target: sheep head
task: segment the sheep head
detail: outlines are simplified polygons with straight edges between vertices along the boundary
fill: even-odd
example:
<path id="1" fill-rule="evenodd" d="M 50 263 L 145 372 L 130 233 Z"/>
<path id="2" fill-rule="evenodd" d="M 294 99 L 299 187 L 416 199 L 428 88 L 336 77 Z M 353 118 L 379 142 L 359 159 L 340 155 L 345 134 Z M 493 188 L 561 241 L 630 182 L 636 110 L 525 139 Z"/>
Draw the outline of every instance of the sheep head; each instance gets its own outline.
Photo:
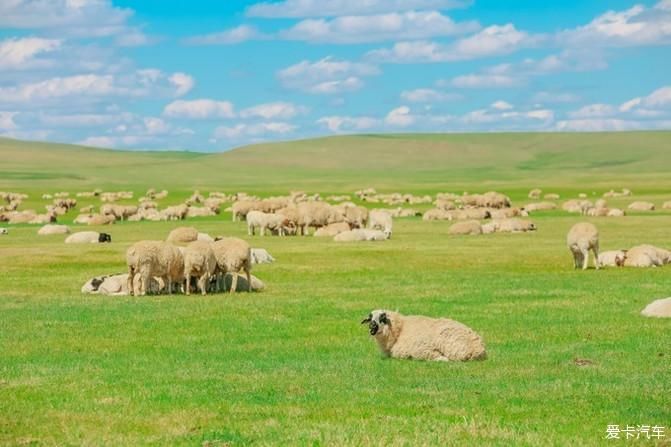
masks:
<path id="1" fill-rule="evenodd" d="M 382 310 L 376 310 L 369 313 L 368 317 L 361 321 L 361 324 L 365 324 L 368 323 L 369 327 L 369 332 L 371 336 L 375 336 L 380 330 L 383 325 L 390 325 L 390 321 L 388 317 L 386 312 Z"/>

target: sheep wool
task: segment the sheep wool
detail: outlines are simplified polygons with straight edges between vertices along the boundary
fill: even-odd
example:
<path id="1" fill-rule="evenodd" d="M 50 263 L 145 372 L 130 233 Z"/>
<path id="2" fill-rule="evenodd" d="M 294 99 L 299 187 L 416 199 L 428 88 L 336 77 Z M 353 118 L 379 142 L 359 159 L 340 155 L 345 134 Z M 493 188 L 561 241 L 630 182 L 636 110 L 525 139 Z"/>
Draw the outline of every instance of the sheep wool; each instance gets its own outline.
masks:
<path id="1" fill-rule="evenodd" d="M 225 273 L 236 273 L 242 270 L 245 272 L 248 285 L 248 291 L 252 292 L 251 273 L 252 266 L 251 253 L 251 248 L 247 242 L 241 239 L 232 237 L 216 239 L 212 246 L 217 263 L 217 289 L 221 291 L 223 287 L 221 283 L 224 279 Z M 238 275 L 234 275 L 231 286 L 229 290 L 233 292 L 237 291 L 237 283 Z"/>
<path id="2" fill-rule="evenodd" d="M 478 221 L 474 220 L 464 221 L 458 222 L 450 226 L 448 233 L 451 235 L 478 235 L 483 233 L 482 227 Z"/>
<path id="3" fill-rule="evenodd" d="M 126 253 L 126 260 L 128 268 L 128 289 L 134 296 L 145 295 L 150 284 L 151 276 L 163 278 L 168 293 L 173 294 L 173 283 L 182 281 L 184 274 L 184 260 L 181 251 L 170 243 L 161 241 L 139 241 L 129 248 Z M 139 275 L 139 280 L 134 284 L 135 274 Z"/>
<path id="4" fill-rule="evenodd" d="M 569 231 L 567 235 L 567 245 L 573 256 L 574 260 L 574 267 L 577 268 L 587 269 L 590 249 L 594 255 L 594 262 L 596 269 L 599 269 L 599 234 L 595 225 L 587 222 L 575 224 Z"/>
<path id="5" fill-rule="evenodd" d="M 185 249 L 183 254 L 184 260 L 184 270 L 185 290 L 187 295 L 190 295 L 190 291 L 191 287 L 190 282 L 192 276 L 197 278 L 198 287 L 203 295 L 207 295 L 207 286 L 211 277 L 214 275 L 217 267 L 217 262 L 212 249 L 212 243 L 204 241 L 193 241 Z"/>
<path id="6" fill-rule="evenodd" d="M 168 236 L 166 240 L 173 243 L 178 244 L 184 244 L 192 242 L 198 240 L 198 230 L 193 227 L 178 227 L 171 231 Z"/>
<path id="7" fill-rule="evenodd" d="M 671 296 L 670 298 L 660 299 L 654 301 L 649 304 L 642 310 L 641 315 L 648 317 L 665 318 L 671 318 Z"/>
<path id="8" fill-rule="evenodd" d="M 64 225 L 58 225 L 48 224 L 41 227 L 38 231 L 37 235 L 50 235 L 65 234 L 69 234 L 70 230 L 68 226 Z"/>

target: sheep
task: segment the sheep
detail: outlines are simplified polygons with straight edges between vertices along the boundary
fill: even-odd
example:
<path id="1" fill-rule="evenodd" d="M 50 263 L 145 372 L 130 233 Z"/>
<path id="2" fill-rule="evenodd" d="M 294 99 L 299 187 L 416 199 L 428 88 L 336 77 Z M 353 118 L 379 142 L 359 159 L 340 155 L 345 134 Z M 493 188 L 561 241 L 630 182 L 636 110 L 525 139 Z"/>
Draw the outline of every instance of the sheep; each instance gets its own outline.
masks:
<path id="1" fill-rule="evenodd" d="M 255 210 L 258 205 L 256 201 L 244 200 L 240 200 L 232 203 L 232 221 L 234 222 L 237 220 L 245 220 L 247 215 L 250 211 Z"/>
<path id="2" fill-rule="evenodd" d="M 164 280 L 168 293 L 172 295 L 173 289 L 173 283 L 182 281 L 184 274 L 184 262 L 182 253 L 178 248 L 167 242 L 159 241 L 141 241 L 136 243 L 127 250 L 126 255 L 126 261 L 128 268 L 128 288 L 131 294 L 136 296 L 145 295 L 152 276 L 160 277 Z M 140 276 L 136 284 L 133 284 L 133 280 L 136 274 Z"/>
<path id="3" fill-rule="evenodd" d="M 47 224 L 40 228 L 37 233 L 39 235 L 47 235 L 66 234 L 70 234 L 70 228 L 65 225 L 59 225 Z"/>
<path id="4" fill-rule="evenodd" d="M 47 224 L 56 222 L 56 217 L 55 213 L 51 212 L 47 212 L 49 213 L 36 215 L 27 223 L 32 224 Z"/>
<path id="5" fill-rule="evenodd" d="M 530 203 L 523 207 L 527 212 L 544 211 L 549 210 L 553 210 L 557 208 L 557 205 L 553 202 L 546 201 L 542 202 Z"/>
<path id="6" fill-rule="evenodd" d="M 392 232 L 393 218 L 389 213 L 382 211 L 371 211 L 369 214 L 369 220 L 368 227 L 371 229 L 375 229 L 383 231 L 387 235 L 387 239 L 391 238 Z"/>
<path id="7" fill-rule="evenodd" d="M 93 214 L 88 216 L 87 224 L 90 226 L 103 225 L 107 225 L 112 224 L 116 221 L 115 217 L 110 215 Z"/>
<path id="8" fill-rule="evenodd" d="M 101 233 L 93 231 L 83 231 L 81 232 L 73 233 L 65 239 L 65 244 L 75 244 L 98 243 L 111 243 L 111 236 L 107 233 Z"/>
<path id="9" fill-rule="evenodd" d="M 533 199 L 539 199 L 542 193 L 542 190 L 537 188 L 535 188 L 530 191 L 528 195 L 528 198 Z"/>
<path id="10" fill-rule="evenodd" d="M 197 283 L 202 295 L 207 295 L 207 286 L 211 277 L 214 275 L 217 267 L 217 262 L 212 249 L 212 243 L 203 241 L 194 241 L 189 244 L 184 251 L 183 255 L 184 261 L 184 269 L 185 291 L 187 295 L 190 295 L 190 285 L 191 277 L 198 277 Z"/>
<path id="11" fill-rule="evenodd" d="M 336 223 L 344 221 L 344 216 L 338 212 L 336 208 L 331 206 L 327 203 L 315 201 L 316 202 L 303 202 L 298 205 L 298 226 L 301 235 L 308 235 L 308 230 L 311 226 L 316 229 L 332 223 Z"/>
<path id="12" fill-rule="evenodd" d="M 641 311 L 641 315 L 648 317 L 667 318 L 671 318 L 671 298 L 667 298 L 663 299 L 659 299 L 654 301 L 649 304 Z"/>
<path id="13" fill-rule="evenodd" d="M 427 211 L 422 215 L 422 220 L 426 221 L 439 220 L 452 220 L 452 212 L 443 210 L 435 208 Z"/>
<path id="14" fill-rule="evenodd" d="M 411 359 L 437 361 L 457 361 L 480 360 L 486 359 L 486 350 L 482 337 L 466 325 L 453 320 L 442 318 L 437 319 L 423 316 L 406 316 L 399 313 L 386 310 L 373 310 L 360 324 L 368 324 L 370 336 L 374 337 L 380 350 L 384 356 L 403 359 Z"/>
<path id="15" fill-rule="evenodd" d="M 364 228 L 368 222 L 369 216 L 369 212 L 367 208 L 360 206 L 353 205 L 355 206 L 345 206 L 343 214 L 345 223 L 348 223 L 351 228 Z"/>
<path id="16" fill-rule="evenodd" d="M 629 204 L 628 209 L 635 211 L 653 211 L 655 210 L 655 206 L 653 203 L 644 201 L 636 201 Z"/>
<path id="17" fill-rule="evenodd" d="M 671 201 L 667 201 L 663 203 L 662 208 L 665 209 L 671 209 Z"/>
<path id="18" fill-rule="evenodd" d="M 389 233 L 378 230 L 370 229 L 354 229 L 337 234 L 334 238 L 334 241 L 339 242 L 368 241 L 383 241 L 389 239 Z"/>
<path id="19" fill-rule="evenodd" d="M 81 293 L 89 294 L 112 295 L 129 295 L 128 280 L 128 273 L 121 274 L 105 275 L 92 278 L 83 285 L 81 289 Z M 160 278 L 151 277 L 147 291 L 148 293 L 157 294 L 164 288 L 164 281 Z M 133 280 L 134 285 L 138 283 L 140 276 L 137 274 Z"/>
<path id="20" fill-rule="evenodd" d="M 217 213 L 209 207 L 200 207 L 190 206 L 187 211 L 186 218 L 201 217 L 209 217 L 216 216 Z"/>
<path id="21" fill-rule="evenodd" d="M 349 224 L 345 222 L 341 222 L 339 223 L 335 223 L 327 225 L 316 230 L 314 234 L 315 237 L 331 237 L 335 236 L 340 233 L 347 231 L 351 229 Z"/>
<path id="22" fill-rule="evenodd" d="M 9 229 L 7 228 L 0 228 L 0 235 L 8 235 L 9 233 Z"/>
<path id="23" fill-rule="evenodd" d="M 504 219 L 511 218 L 519 216 L 528 216 L 528 212 L 526 210 L 518 208 L 504 208 L 500 209 L 496 209 L 484 210 L 484 218 L 499 219 Z M 470 212 L 466 214 L 469 214 L 474 210 L 465 210 Z M 489 213 L 489 217 L 485 216 L 488 211 Z M 477 211 L 482 211 L 481 209 Z"/>
<path id="24" fill-rule="evenodd" d="M 560 198 L 559 194 L 553 193 L 549 193 L 544 195 L 544 199 L 547 200 L 557 200 Z"/>
<path id="25" fill-rule="evenodd" d="M 267 250 L 260 248 L 251 248 L 251 255 L 252 263 L 255 264 L 274 263 L 275 259 Z"/>
<path id="26" fill-rule="evenodd" d="M 213 242 L 214 242 L 214 238 L 213 238 L 208 234 L 199 232 L 197 238 L 198 241 Z"/>
<path id="27" fill-rule="evenodd" d="M 266 230 L 273 231 L 277 231 L 280 236 L 284 236 L 285 234 L 284 230 L 289 224 L 288 220 L 283 214 L 268 213 L 253 210 L 248 213 L 246 217 L 248 231 L 248 235 L 251 236 L 255 235 L 255 229 L 259 227 L 261 236 L 265 236 Z"/>
<path id="28" fill-rule="evenodd" d="M 174 206 L 170 206 L 165 209 L 161 211 L 162 216 L 167 220 L 183 220 L 186 218 L 188 211 L 188 205 L 184 204 Z"/>
<path id="29" fill-rule="evenodd" d="M 198 230 L 193 227 L 177 227 L 170 232 L 166 240 L 167 242 L 171 242 L 177 244 L 184 244 L 192 242 L 198 240 Z"/>
<path id="30" fill-rule="evenodd" d="M 245 272 L 248 284 L 248 291 L 251 291 L 251 282 L 250 278 L 252 266 L 251 253 L 251 248 L 247 242 L 241 239 L 232 237 L 225 238 L 217 237 L 212 245 L 217 264 L 217 273 L 218 277 L 217 282 L 218 286 L 226 273 L 236 273 L 242 270 Z M 230 291 L 234 293 L 237 289 L 237 274 L 233 279 Z M 217 287 L 220 291 L 221 287 Z"/>
<path id="31" fill-rule="evenodd" d="M 607 217 L 623 217 L 626 215 L 625 211 L 622 210 L 617 208 L 612 208 L 614 209 L 609 209 L 608 214 L 607 212 Z"/>
<path id="32" fill-rule="evenodd" d="M 438 198 L 440 199 L 436 199 L 433 203 L 437 209 L 447 211 L 456 209 L 456 205 L 455 205 L 454 201 L 446 199 Z"/>
<path id="33" fill-rule="evenodd" d="M 483 233 L 481 225 L 478 221 L 472 220 L 468 221 L 457 222 L 449 227 L 448 233 L 451 235 L 478 235 Z"/>
<path id="34" fill-rule="evenodd" d="M 625 261 L 627 256 L 627 250 L 610 250 L 612 251 L 601 252 L 599 255 L 599 265 L 604 266 L 621 267 L 625 265 Z"/>
<path id="35" fill-rule="evenodd" d="M 492 221 L 481 225 L 481 230 L 483 234 L 489 234 L 497 232 L 499 229 L 499 221 Z"/>
<path id="36" fill-rule="evenodd" d="M 246 276 L 236 273 L 230 273 L 230 272 L 223 276 L 222 285 L 222 291 L 227 290 L 232 290 L 233 283 L 235 282 L 236 286 L 234 290 L 236 292 L 251 291 L 256 292 L 261 291 L 265 288 L 265 284 L 260 279 L 253 275 L 250 275 L 250 282 L 248 282 Z"/>
<path id="37" fill-rule="evenodd" d="M 592 250 L 594 257 L 594 263 L 597 270 L 600 268 L 599 261 L 599 234 L 597 228 L 593 224 L 586 222 L 575 224 L 570 230 L 567 235 L 567 245 L 573 256 L 575 269 L 582 267 L 583 270 L 586 270 L 588 265 L 589 251 Z"/>
<path id="38" fill-rule="evenodd" d="M 653 267 L 662 266 L 665 264 L 671 263 L 671 252 L 648 244 L 636 246 L 628 250 L 624 265 L 628 267 Z"/>
<path id="39" fill-rule="evenodd" d="M 523 232 L 536 231 L 537 227 L 534 223 L 528 220 L 522 219 L 518 219 L 514 218 L 510 219 L 497 220 L 496 231 L 501 232 L 505 232 L 516 233 Z"/>

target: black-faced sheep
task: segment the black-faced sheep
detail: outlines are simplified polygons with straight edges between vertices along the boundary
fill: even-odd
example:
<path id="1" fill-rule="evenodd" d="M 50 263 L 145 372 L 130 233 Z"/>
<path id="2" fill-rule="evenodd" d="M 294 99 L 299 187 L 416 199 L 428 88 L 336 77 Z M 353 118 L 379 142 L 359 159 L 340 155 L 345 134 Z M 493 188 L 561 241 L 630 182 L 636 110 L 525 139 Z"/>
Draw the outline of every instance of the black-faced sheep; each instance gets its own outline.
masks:
<path id="1" fill-rule="evenodd" d="M 93 231 L 83 231 L 81 232 L 74 233 L 65 239 L 65 243 L 70 244 L 76 244 L 99 243 L 111 243 L 111 236 L 107 233 L 101 233 Z"/>

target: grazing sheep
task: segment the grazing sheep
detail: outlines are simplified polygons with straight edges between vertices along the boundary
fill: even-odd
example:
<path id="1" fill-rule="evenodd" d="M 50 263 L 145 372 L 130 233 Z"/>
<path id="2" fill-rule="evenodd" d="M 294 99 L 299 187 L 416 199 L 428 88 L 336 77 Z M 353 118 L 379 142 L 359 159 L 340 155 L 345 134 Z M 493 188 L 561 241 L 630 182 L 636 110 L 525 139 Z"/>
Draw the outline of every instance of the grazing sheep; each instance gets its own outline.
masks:
<path id="1" fill-rule="evenodd" d="M 635 211 L 653 211 L 655 210 L 655 206 L 654 204 L 650 202 L 640 201 L 636 201 L 631 203 L 628 207 L 628 209 Z"/>
<path id="2" fill-rule="evenodd" d="M 602 266 L 606 266 L 621 267 L 625 265 L 625 261 L 627 256 L 627 250 L 613 250 L 611 251 L 601 252 L 599 255 L 599 264 Z"/>
<path id="3" fill-rule="evenodd" d="M 599 261 L 599 235 L 597 227 L 590 223 L 585 222 L 575 224 L 570 230 L 567 235 L 567 245 L 573 255 L 575 269 L 580 268 L 586 270 L 588 265 L 589 251 L 591 250 L 594 255 L 594 263 L 597 270 L 600 268 Z"/>
<path id="4" fill-rule="evenodd" d="M 168 294 L 172 294 L 173 290 L 173 283 L 182 281 L 184 274 L 184 262 L 182 254 L 178 248 L 167 242 L 159 241 L 141 241 L 136 243 L 127 250 L 126 255 L 126 261 L 128 268 L 128 288 L 132 295 L 138 296 L 145 295 L 150 284 L 150 280 L 153 276 L 162 278 L 166 286 Z M 140 279 L 133 285 L 133 279 L 137 273 Z"/>
<path id="5" fill-rule="evenodd" d="M 76 244 L 99 243 L 111 243 L 111 235 L 105 233 L 101 233 L 93 231 L 84 231 L 80 232 L 74 233 L 66 238 L 65 241 L 66 244 Z"/>
<path id="6" fill-rule="evenodd" d="M 389 233 L 378 230 L 368 229 L 356 229 L 347 231 L 338 234 L 334 237 L 334 241 L 339 242 L 370 241 L 383 241 L 389 239 Z"/>
<path id="7" fill-rule="evenodd" d="M 327 225 L 316 230 L 314 234 L 315 237 L 331 237 L 335 236 L 340 233 L 347 231 L 351 229 L 349 224 L 345 222 L 341 222 L 339 223 L 335 223 Z"/>
<path id="8" fill-rule="evenodd" d="M 671 263 L 671 253 L 667 250 L 647 244 L 646 244 L 633 247 L 627 251 L 627 254 L 624 265 L 628 267 L 656 267 Z"/>
<path id="9" fill-rule="evenodd" d="M 266 229 L 271 232 L 276 231 L 281 236 L 285 236 L 285 228 L 289 226 L 289 221 L 283 214 L 267 213 L 261 211 L 251 210 L 246 216 L 248 231 L 248 235 L 251 236 L 255 235 L 255 229 L 259 228 L 261 236 L 265 236 Z"/>
<path id="10" fill-rule="evenodd" d="M 234 223 L 237 220 L 245 220 L 248 213 L 251 211 L 256 209 L 258 205 L 256 201 L 244 200 L 240 200 L 232 203 L 232 219 Z"/>
<path id="11" fill-rule="evenodd" d="M 344 216 L 334 207 L 326 203 L 317 201 L 313 202 L 305 202 L 299 203 L 297 207 L 298 211 L 298 228 L 301 235 L 308 235 L 310 226 L 311 227 L 316 229 L 332 223 L 344 222 Z"/>
<path id="12" fill-rule="evenodd" d="M 641 315 L 648 317 L 665 318 L 671 318 L 671 298 L 667 298 L 663 299 L 659 299 L 652 302 L 645 307 L 641 313 Z"/>
<path id="13" fill-rule="evenodd" d="M 193 227 L 177 227 L 170 232 L 166 240 L 167 242 L 171 242 L 177 244 L 184 244 L 192 242 L 198 240 L 198 236 L 199 234 L 197 229 Z"/>
<path id="14" fill-rule="evenodd" d="M 251 291 L 251 282 L 250 278 L 252 266 L 251 253 L 251 248 L 247 242 L 241 239 L 232 237 L 226 238 L 216 238 L 212 246 L 217 263 L 217 289 L 221 291 L 221 283 L 226 273 L 236 273 L 242 270 L 245 272 L 249 286 L 247 291 Z M 233 279 L 230 291 L 233 292 L 237 291 L 237 274 Z"/>
<path id="15" fill-rule="evenodd" d="M 9 233 L 9 232 L 8 228 L 0 228 L 0 235 L 8 235 Z"/>
<path id="16" fill-rule="evenodd" d="M 65 234 L 69 234 L 70 230 L 68 226 L 64 225 L 59 225 L 47 224 L 40 228 L 37 233 L 39 235 L 48 235 Z"/>
<path id="17" fill-rule="evenodd" d="M 482 360 L 486 358 L 486 351 L 484 343 L 480 335 L 465 325 L 456 321 L 442 318 L 436 319 L 423 316 L 405 316 L 399 313 L 386 310 L 374 310 L 360 323 L 369 325 L 369 334 L 374 337 L 382 354 L 396 358 L 438 361 L 455 361 Z"/>
<path id="18" fill-rule="evenodd" d="M 214 275 L 217 267 L 217 262 L 212 249 L 212 243 L 203 241 L 196 241 L 190 243 L 183 252 L 184 262 L 184 269 L 185 291 L 187 295 L 190 295 L 191 283 L 191 277 L 196 277 L 198 286 L 203 296 L 207 294 L 207 286 L 211 277 Z"/>
<path id="19" fill-rule="evenodd" d="M 383 231 L 387 235 L 387 239 L 391 238 L 392 232 L 393 220 L 392 215 L 385 211 L 381 211 L 376 210 L 369 212 L 369 225 L 368 225 L 370 229 L 379 230 Z"/>
<path id="20" fill-rule="evenodd" d="M 539 199 L 542 193 L 542 190 L 537 188 L 531 190 L 528 195 L 528 198 L 533 199 Z"/>
<path id="21" fill-rule="evenodd" d="M 514 218 L 512 219 L 505 219 L 496 221 L 496 232 L 503 232 L 516 233 L 523 232 L 536 231 L 537 227 L 534 223 L 528 220 L 522 219 L 518 219 Z"/>
<path id="22" fill-rule="evenodd" d="M 187 215 L 189 207 L 185 204 L 182 204 L 174 206 L 170 206 L 161 211 L 161 215 L 163 216 L 165 220 L 184 220 Z"/>
<path id="23" fill-rule="evenodd" d="M 252 263 L 255 264 L 274 263 L 275 259 L 267 250 L 260 248 L 251 248 L 251 255 Z"/>
<path id="24" fill-rule="evenodd" d="M 483 233 L 481 224 L 478 221 L 473 220 L 467 221 L 458 222 L 450 226 L 448 233 L 451 235 L 478 235 Z"/>

